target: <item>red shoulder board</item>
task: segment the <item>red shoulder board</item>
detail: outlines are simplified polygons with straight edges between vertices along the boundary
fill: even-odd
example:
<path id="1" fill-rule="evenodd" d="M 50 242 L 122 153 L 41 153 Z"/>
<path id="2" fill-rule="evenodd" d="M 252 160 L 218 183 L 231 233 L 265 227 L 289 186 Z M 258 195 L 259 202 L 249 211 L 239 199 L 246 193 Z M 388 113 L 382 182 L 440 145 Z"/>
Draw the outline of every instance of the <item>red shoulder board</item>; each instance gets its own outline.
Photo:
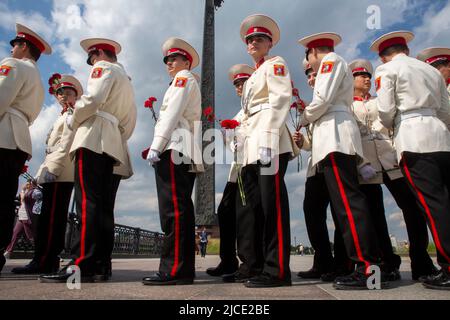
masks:
<path id="1" fill-rule="evenodd" d="M 103 73 L 103 68 L 96 68 L 92 71 L 91 78 L 96 79 L 101 78 Z"/>
<path id="2" fill-rule="evenodd" d="M 9 73 L 11 69 L 11 67 L 6 65 L 2 65 L 0 68 L 0 76 L 8 76 Z"/>
<path id="3" fill-rule="evenodd" d="M 274 66 L 274 74 L 277 76 L 285 76 L 285 67 L 284 65 L 276 64 Z"/>
<path id="4" fill-rule="evenodd" d="M 334 66 L 334 62 L 330 61 L 327 61 L 323 63 L 322 66 L 321 70 L 321 74 L 331 73 L 333 70 Z"/>
<path id="5" fill-rule="evenodd" d="M 375 81 L 376 92 L 377 91 L 380 89 L 381 85 L 381 77 L 377 77 Z"/>
<path id="6" fill-rule="evenodd" d="M 183 88 L 186 86 L 188 79 L 184 77 L 177 77 L 175 80 L 174 86 L 176 87 Z"/>

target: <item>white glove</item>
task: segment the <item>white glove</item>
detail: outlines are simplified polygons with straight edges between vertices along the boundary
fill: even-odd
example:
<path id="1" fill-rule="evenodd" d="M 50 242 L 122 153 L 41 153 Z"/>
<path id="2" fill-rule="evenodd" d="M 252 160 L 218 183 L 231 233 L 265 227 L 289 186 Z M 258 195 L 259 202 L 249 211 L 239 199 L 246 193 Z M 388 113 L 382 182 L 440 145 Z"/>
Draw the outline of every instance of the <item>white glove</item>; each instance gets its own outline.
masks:
<path id="1" fill-rule="evenodd" d="M 47 171 L 46 172 L 44 178 L 44 183 L 52 183 L 56 181 L 57 176 Z"/>
<path id="2" fill-rule="evenodd" d="M 72 120 L 73 116 L 72 115 L 68 115 L 66 118 L 66 123 L 71 130 L 72 128 L 72 124 L 73 126 Z"/>
<path id="3" fill-rule="evenodd" d="M 264 165 L 266 165 L 270 163 L 271 161 L 271 153 L 272 153 L 270 148 L 266 148 L 261 147 L 259 150 L 260 162 Z"/>
<path id="4" fill-rule="evenodd" d="M 367 164 L 360 168 L 359 171 L 360 174 L 365 181 L 368 181 L 377 175 L 377 171 L 370 165 Z"/>
<path id="5" fill-rule="evenodd" d="M 150 150 L 148 154 L 147 159 L 149 161 L 150 165 L 152 165 L 160 161 L 160 157 L 159 159 L 160 152 L 152 149 L 153 150 Z"/>
<path id="6" fill-rule="evenodd" d="M 238 151 L 242 150 L 243 144 L 239 141 L 236 142 L 236 144 L 233 140 L 230 144 L 230 148 L 233 153 L 240 152 Z"/>

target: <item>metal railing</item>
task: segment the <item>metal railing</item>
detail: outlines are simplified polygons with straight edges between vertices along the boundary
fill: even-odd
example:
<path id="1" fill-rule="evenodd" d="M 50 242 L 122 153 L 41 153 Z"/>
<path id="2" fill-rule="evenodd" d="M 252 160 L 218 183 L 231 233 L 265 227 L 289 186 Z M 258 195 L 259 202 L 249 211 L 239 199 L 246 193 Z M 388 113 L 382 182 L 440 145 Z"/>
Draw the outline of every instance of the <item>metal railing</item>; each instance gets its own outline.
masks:
<path id="1" fill-rule="evenodd" d="M 115 225 L 113 257 L 159 257 L 161 252 L 164 235 L 160 233 L 118 224 Z M 65 239 L 65 249 L 61 256 L 66 256 L 70 253 L 73 246 L 79 233 L 79 220 L 75 214 L 71 213 L 68 217 Z M 14 255 L 29 254 L 34 251 L 34 247 L 32 243 L 26 239 L 24 235 L 21 235 L 14 249 Z"/>

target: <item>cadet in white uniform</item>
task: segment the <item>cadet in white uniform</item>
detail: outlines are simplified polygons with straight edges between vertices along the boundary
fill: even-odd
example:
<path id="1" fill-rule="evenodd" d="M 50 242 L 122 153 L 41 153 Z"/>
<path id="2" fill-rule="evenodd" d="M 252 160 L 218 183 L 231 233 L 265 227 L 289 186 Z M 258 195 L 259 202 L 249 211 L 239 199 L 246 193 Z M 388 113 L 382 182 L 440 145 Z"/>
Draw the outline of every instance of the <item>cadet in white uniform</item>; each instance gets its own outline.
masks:
<path id="1" fill-rule="evenodd" d="M 334 33 L 320 33 L 302 39 L 298 42 L 307 48 L 306 55 L 314 70 L 318 72 L 314 89 L 313 101 L 306 108 L 302 116 L 302 125 L 315 124 L 312 136 L 312 166 L 318 165 L 318 170 L 323 172 L 333 206 L 337 214 L 340 229 L 342 230 L 348 255 L 355 262 L 363 265 L 350 276 L 335 279 L 335 287 L 342 289 L 365 289 L 368 275 L 368 268 L 372 265 L 380 263 L 379 249 L 376 239 L 376 234 L 370 216 L 367 200 L 359 187 L 357 171 L 358 160 L 363 157 L 361 139 L 357 124 L 351 111 L 351 106 L 353 98 L 353 77 L 346 63 L 340 56 L 333 52 L 336 45 L 341 42 L 341 37 Z"/>
<path id="2" fill-rule="evenodd" d="M 136 123 L 135 110 L 134 91 L 129 78 L 122 65 L 117 62 L 117 55 L 121 50 L 120 44 L 110 39 L 93 38 L 81 41 L 81 46 L 88 55 L 87 63 L 93 66 L 87 86 L 87 93 L 81 97 L 75 106 L 72 116 L 67 117 L 67 125 L 76 132 L 70 151 L 71 157 L 75 159 L 75 197 L 77 212 L 81 220 L 80 236 L 73 249 L 73 263 L 80 268 L 82 281 L 93 281 L 98 273 L 98 266 L 109 263 L 107 255 L 111 236 L 114 232 L 114 218 L 110 198 L 113 191 L 112 185 L 113 167 L 126 162 L 126 153 L 122 141 L 133 132 Z M 40 276 L 41 282 L 66 282 L 68 275 L 64 270 L 58 274 Z M 100 275 L 97 280 L 104 280 Z"/>
<path id="3" fill-rule="evenodd" d="M 190 70 L 196 67 L 199 63 L 199 57 L 195 49 L 189 43 L 177 38 L 170 38 L 163 44 L 162 49 L 168 73 L 173 80 L 164 97 L 159 117 L 155 129 L 153 141 L 147 158 L 155 169 L 157 191 L 161 224 L 161 228 L 165 235 L 159 268 L 159 272 L 142 280 L 145 285 L 177 285 L 192 284 L 195 276 L 195 226 L 194 207 L 191 197 L 197 172 L 203 172 L 200 142 L 194 137 L 194 127 L 200 123 L 202 114 L 200 89 L 197 81 Z"/>
<path id="4" fill-rule="evenodd" d="M 240 281 L 240 274 L 235 274 L 239 266 L 239 262 L 236 256 L 236 242 L 241 245 L 237 251 L 244 266 L 246 263 L 246 255 L 242 253 L 242 244 L 242 240 L 237 239 L 237 230 L 240 226 L 236 224 L 238 209 L 248 208 L 249 206 L 244 206 L 239 192 L 237 179 L 239 167 L 237 162 L 233 161 L 221 201 L 219 204 L 217 211 L 220 233 L 220 254 L 221 262 L 216 268 L 209 268 L 205 271 L 212 276 L 220 276 L 224 275 L 223 280 L 229 282 Z M 229 79 L 235 88 L 237 96 L 241 97 L 244 83 L 249 79 L 254 70 L 253 68 L 245 64 L 238 64 L 231 67 L 228 73 Z M 238 140 L 243 140 L 238 136 L 245 136 L 245 133 L 240 133 L 244 128 L 241 126 L 231 131 L 231 134 L 225 133 L 225 140 L 226 144 L 235 143 L 234 136 L 236 136 L 238 146 L 243 143 Z M 241 109 L 234 119 L 241 123 L 245 112 Z M 232 149 L 232 153 L 243 152 L 233 144 Z M 252 250 L 249 259 L 256 259 Z M 245 230 L 241 236 L 248 236 L 248 230 Z M 245 214 L 245 218 L 251 218 L 252 214 Z"/>
<path id="5" fill-rule="evenodd" d="M 38 116 L 41 110 L 44 99 L 44 89 L 41 82 L 37 62 L 42 54 L 51 54 L 51 47 L 37 34 L 23 25 L 16 24 L 16 37 L 10 41 L 11 47 L 11 57 L 3 59 L 0 64 L 0 176 L 0 273 L 5 263 L 4 252 L 12 237 L 15 215 L 15 198 L 18 187 L 18 179 L 26 160 L 31 158 L 32 154 L 31 138 L 28 128 Z"/>
<path id="6" fill-rule="evenodd" d="M 64 247 L 68 209 L 74 184 L 74 163 L 69 156 L 69 152 L 75 132 L 69 128 L 66 122 L 67 117 L 72 114 L 74 105 L 83 93 L 82 85 L 75 77 L 68 75 L 62 75 L 58 85 L 55 85 L 54 92 L 55 97 L 62 108 L 61 114 L 55 122 L 47 138 L 46 156 L 36 175 L 37 181 L 43 188 L 43 195 L 42 206 L 37 231 L 33 260 L 24 267 L 13 268 L 12 272 L 18 274 L 40 274 L 56 272 L 59 270 L 59 255 Z"/>
<path id="7" fill-rule="evenodd" d="M 403 172 L 426 218 L 435 242 L 438 255 L 438 263 L 442 266 L 441 274 L 426 279 L 423 284 L 429 288 L 450 289 L 450 200 L 449 196 L 450 186 L 450 177 L 448 173 L 448 165 L 450 161 L 450 132 L 447 128 L 450 124 L 450 108 L 446 85 L 441 75 L 436 69 L 425 63 L 416 59 L 408 57 L 409 51 L 407 44 L 414 36 L 411 32 L 399 31 L 386 34 L 379 38 L 372 44 L 371 49 L 379 54 L 384 64 L 377 68 L 376 73 L 377 98 L 380 121 L 387 128 L 394 130 L 394 140 L 398 158 Z"/>
<path id="8" fill-rule="evenodd" d="M 242 102 L 246 117 L 244 122 L 247 132 L 247 137 L 244 144 L 243 175 L 246 193 L 255 186 L 259 185 L 263 211 L 263 226 L 261 231 L 263 239 L 264 265 L 262 274 L 252 278 L 244 285 L 248 287 L 264 287 L 291 286 L 291 279 L 289 263 L 290 257 L 290 223 L 288 195 L 284 180 L 285 174 L 289 160 L 296 156 L 298 150 L 286 125 L 292 94 L 292 85 L 288 68 L 283 58 L 279 56 L 272 57 L 268 56 L 270 49 L 278 43 L 280 34 L 277 24 L 269 17 L 262 15 L 253 15 L 248 17 L 242 22 L 240 31 L 242 40 L 246 43 L 247 51 L 256 64 L 256 70 L 245 84 L 242 98 Z M 255 226 L 248 225 L 248 230 L 255 230 Z"/>
<path id="9" fill-rule="evenodd" d="M 354 266 L 347 256 L 341 230 L 337 221 L 335 211 L 330 202 L 330 198 L 323 172 L 317 172 L 317 166 L 312 167 L 311 162 L 311 156 L 308 160 L 307 178 L 305 185 L 305 192 L 304 196 L 303 209 L 308 236 L 314 251 L 314 260 L 312 268 L 307 271 L 301 271 L 297 273 L 298 277 L 306 279 L 322 279 L 322 281 L 330 282 L 334 281 L 337 276 L 347 275 L 353 271 Z M 307 137 L 305 137 L 299 132 L 294 135 L 294 140 L 298 140 L 298 146 L 302 148 L 306 151 L 311 151 L 311 132 L 312 124 L 307 129 Z M 330 244 L 327 223 L 327 209 L 329 204 L 335 226 L 334 239 L 334 258 Z M 305 58 L 302 64 L 309 86 L 314 89 L 316 73 Z"/>
<path id="10" fill-rule="evenodd" d="M 360 127 L 364 156 L 369 163 L 368 167 L 359 169 L 365 176 L 360 175 L 361 188 L 367 197 L 382 253 L 384 266 L 390 280 L 400 279 L 399 267 L 401 263 L 400 257 L 394 254 L 385 215 L 383 192 L 380 184 L 385 184 L 391 193 L 400 209 L 402 210 L 407 229 L 410 246 L 409 251 L 411 261 L 412 279 L 417 280 L 422 276 L 433 274 L 436 269 L 427 251 L 429 241 L 426 222 L 400 170 L 390 133 L 379 121 L 376 98 L 370 96 L 371 82 L 373 71 L 372 65 L 369 60 L 359 59 L 349 64 L 354 77 L 354 100 L 352 109 Z M 369 168 L 369 175 L 363 171 Z"/>
<path id="11" fill-rule="evenodd" d="M 234 130 L 236 135 L 236 141 L 230 141 L 235 157 L 229 176 L 229 181 L 234 181 L 235 191 L 234 216 L 235 214 L 235 238 L 237 245 L 237 252 L 241 263 L 237 271 L 223 276 L 223 282 L 237 282 L 244 283 L 254 276 L 259 275 L 262 271 L 264 263 L 262 240 L 262 216 L 258 213 L 262 212 L 260 190 L 258 184 L 249 183 L 257 180 L 257 176 L 254 171 L 241 170 L 241 161 L 243 157 L 243 144 L 248 133 L 245 110 L 241 109 L 234 119 L 240 122 L 240 126 Z M 256 70 L 247 65 L 237 65 L 232 67 L 229 73 L 230 81 L 231 79 L 235 85 L 237 93 L 242 98 L 243 88 L 245 83 Z M 239 172 L 240 173 L 245 202 L 242 199 L 237 182 Z M 227 134 L 228 138 L 234 135 Z M 249 177 L 248 174 L 253 174 L 253 177 Z"/>

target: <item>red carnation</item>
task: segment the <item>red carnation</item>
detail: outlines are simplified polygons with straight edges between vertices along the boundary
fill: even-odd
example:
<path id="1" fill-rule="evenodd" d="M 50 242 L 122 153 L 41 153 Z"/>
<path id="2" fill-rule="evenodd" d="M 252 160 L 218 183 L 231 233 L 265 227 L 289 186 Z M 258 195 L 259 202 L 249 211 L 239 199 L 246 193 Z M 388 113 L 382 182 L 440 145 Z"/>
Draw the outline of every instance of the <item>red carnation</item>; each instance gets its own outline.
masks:
<path id="1" fill-rule="evenodd" d="M 223 120 L 221 123 L 221 127 L 225 129 L 234 129 L 240 125 L 240 123 L 234 119 L 230 120 L 226 119 L 228 120 Z"/>
<path id="2" fill-rule="evenodd" d="M 157 101 L 158 100 L 154 97 L 151 97 L 145 101 L 144 106 L 146 108 L 152 109 L 153 107 L 153 103 Z"/>
<path id="3" fill-rule="evenodd" d="M 21 174 L 27 173 L 28 171 L 28 166 L 26 165 L 24 165 L 22 169 Z"/>
<path id="4" fill-rule="evenodd" d="M 205 108 L 203 112 L 205 117 L 207 117 L 207 118 L 213 113 L 213 109 L 210 105 L 209 107 Z"/>
<path id="5" fill-rule="evenodd" d="M 142 151 L 141 155 L 144 160 L 146 160 L 149 152 L 150 151 L 150 147 Z"/>
<path id="6" fill-rule="evenodd" d="M 59 80 L 63 77 L 58 73 L 56 73 L 52 75 L 52 78 L 54 78 Z"/>
<path id="7" fill-rule="evenodd" d="M 50 95 L 54 95 L 55 94 L 54 89 L 55 88 L 51 87 L 49 89 L 49 93 Z"/>

